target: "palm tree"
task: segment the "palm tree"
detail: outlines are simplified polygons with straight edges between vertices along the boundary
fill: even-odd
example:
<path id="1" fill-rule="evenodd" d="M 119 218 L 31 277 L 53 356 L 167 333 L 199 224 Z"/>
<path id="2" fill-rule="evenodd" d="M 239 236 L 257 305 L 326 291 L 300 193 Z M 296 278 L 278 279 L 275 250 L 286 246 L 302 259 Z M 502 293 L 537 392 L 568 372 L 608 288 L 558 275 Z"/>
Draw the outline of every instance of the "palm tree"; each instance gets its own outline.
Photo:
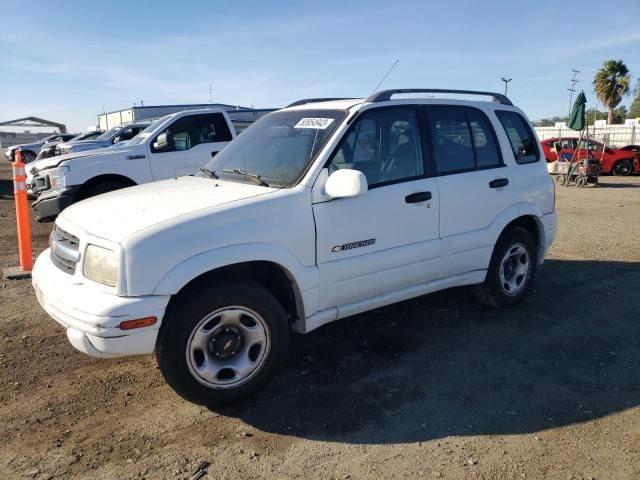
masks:
<path id="1" fill-rule="evenodd" d="M 628 93 L 630 84 L 630 79 L 629 70 L 622 60 L 606 60 L 602 68 L 596 73 L 593 82 L 594 90 L 598 98 L 603 105 L 608 108 L 608 124 L 613 124 L 614 110 L 622 100 L 622 97 Z"/>

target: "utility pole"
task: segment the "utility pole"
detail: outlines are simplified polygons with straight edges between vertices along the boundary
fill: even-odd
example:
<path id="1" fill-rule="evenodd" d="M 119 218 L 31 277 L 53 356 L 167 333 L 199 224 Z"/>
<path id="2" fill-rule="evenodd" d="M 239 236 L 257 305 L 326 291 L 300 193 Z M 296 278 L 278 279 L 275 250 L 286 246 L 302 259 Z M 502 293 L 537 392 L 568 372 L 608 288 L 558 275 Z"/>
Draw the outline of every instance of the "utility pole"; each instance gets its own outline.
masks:
<path id="1" fill-rule="evenodd" d="M 504 93 L 505 97 L 507 95 L 508 87 L 508 83 L 512 81 L 512 78 L 506 79 L 508 78 L 502 77 L 501 79 L 505 84 L 505 88 Z"/>
<path id="2" fill-rule="evenodd" d="M 212 88 L 212 84 L 210 84 L 209 89 L 209 97 L 210 97 L 209 99 L 211 104 L 213 104 Z"/>
<path id="3" fill-rule="evenodd" d="M 568 117 L 570 117 L 573 98 L 573 94 L 576 90 L 575 89 L 575 84 L 579 82 L 580 81 L 576 78 L 579 73 L 582 73 L 580 71 L 576 69 L 572 69 L 573 74 L 571 80 L 570 79 L 571 84 L 571 88 L 567 88 L 567 89 L 570 93 L 568 109 Z"/>

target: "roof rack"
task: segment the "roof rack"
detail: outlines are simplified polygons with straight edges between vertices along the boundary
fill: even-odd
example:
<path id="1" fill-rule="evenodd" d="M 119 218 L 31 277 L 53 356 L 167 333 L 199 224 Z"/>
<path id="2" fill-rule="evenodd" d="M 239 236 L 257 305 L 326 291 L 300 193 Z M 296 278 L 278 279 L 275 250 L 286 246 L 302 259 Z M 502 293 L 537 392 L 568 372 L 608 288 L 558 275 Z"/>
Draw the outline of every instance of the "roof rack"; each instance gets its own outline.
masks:
<path id="1" fill-rule="evenodd" d="M 352 97 L 336 97 L 334 98 L 314 98 L 302 99 L 294 102 L 290 104 L 285 107 L 286 108 L 302 105 L 310 103 L 321 102 L 333 101 L 342 100 L 352 100 L 356 98 Z"/>
<path id="2" fill-rule="evenodd" d="M 490 92 L 465 90 L 437 89 L 415 89 L 410 88 L 406 89 L 402 89 L 384 90 L 373 94 L 365 101 L 370 102 L 379 102 L 391 100 L 392 96 L 397 94 L 416 93 L 444 93 L 468 95 L 473 95 L 490 96 L 494 102 L 497 102 L 502 104 L 511 106 L 513 105 L 509 98 L 502 94 Z"/>

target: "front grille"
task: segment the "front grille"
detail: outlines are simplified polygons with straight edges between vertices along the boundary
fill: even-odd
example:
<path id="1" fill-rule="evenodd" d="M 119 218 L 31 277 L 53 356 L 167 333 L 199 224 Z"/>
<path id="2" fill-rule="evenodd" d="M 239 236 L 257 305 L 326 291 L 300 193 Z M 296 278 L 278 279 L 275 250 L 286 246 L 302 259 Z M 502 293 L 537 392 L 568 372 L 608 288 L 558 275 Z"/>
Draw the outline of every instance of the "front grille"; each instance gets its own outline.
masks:
<path id="1" fill-rule="evenodd" d="M 50 257 L 53 263 L 64 272 L 70 274 L 75 274 L 76 266 L 80 259 L 79 244 L 79 238 L 67 232 L 55 225 L 50 237 L 50 242 L 51 252 Z"/>

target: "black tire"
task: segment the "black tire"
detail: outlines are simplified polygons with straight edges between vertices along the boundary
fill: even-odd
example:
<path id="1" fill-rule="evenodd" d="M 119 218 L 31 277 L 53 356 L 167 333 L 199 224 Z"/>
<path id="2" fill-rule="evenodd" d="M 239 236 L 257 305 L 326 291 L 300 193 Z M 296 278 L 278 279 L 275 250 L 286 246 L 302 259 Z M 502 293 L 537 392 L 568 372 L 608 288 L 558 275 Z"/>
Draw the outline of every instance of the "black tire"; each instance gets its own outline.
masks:
<path id="1" fill-rule="evenodd" d="M 123 181 L 109 180 L 105 180 L 97 183 L 81 190 L 78 195 L 78 199 L 81 200 L 124 188 L 128 187 L 132 185 Z"/>
<path id="2" fill-rule="evenodd" d="M 556 176 L 556 180 L 557 184 L 561 186 L 566 184 L 566 179 L 565 175 L 561 175 L 563 174 Z"/>
<path id="3" fill-rule="evenodd" d="M 219 407 L 244 400 L 269 382 L 287 355 L 289 336 L 289 325 L 283 308 L 274 296 L 261 285 L 251 282 L 236 282 L 238 283 L 218 284 L 196 289 L 177 301 L 176 305 L 165 316 L 159 334 L 156 346 L 156 356 L 159 367 L 167 383 L 182 397 L 188 401 L 210 407 Z M 250 309 L 261 317 L 268 331 L 269 345 L 262 364 L 244 383 L 231 387 L 219 387 L 206 385 L 191 371 L 187 353 L 192 335 L 196 329 L 201 328 L 202 322 L 208 315 L 226 307 L 232 306 Z M 213 343 L 207 343 L 207 348 L 212 349 Z M 216 327 L 212 327 L 212 332 L 217 332 Z"/>
<path id="4" fill-rule="evenodd" d="M 22 154 L 22 162 L 26 164 L 33 162 L 36 158 L 36 154 L 30 151 L 23 151 Z"/>
<path id="5" fill-rule="evenodd" d="M 633 171 L 633 162 L 630 160 L 620 160 L 613 166 L 612 173 L 616 176 L 626 176 L 630 175 Z"/>
<path id="6" fill-rule="evenodd" d="M 578 178 L 577 176 L 576 183 L 575 181 L 577 187 L 580 188 L 585 187 L 587 184 L 587 178 L 583 176 L 579 176 Z"/>
<path id="7" fill-rule="evenodd" d="M 510 307 L 520 302 L 526 295 L 534 279 L 537 268 L 537 249 L 534 239 L 528 231 L 520 227 L 514 227 L 502 233 L 494 248 L 485 282 L 474 286 L 473 290 L 477 300 L 486 305 L 493 307 Z M 502 285 L 500 273 L 504 257 L 517 245 L 524 247 L 528 256 L 528 264 L 530 268 L 521 285 L 517 293 L 509 294 Z"/>

